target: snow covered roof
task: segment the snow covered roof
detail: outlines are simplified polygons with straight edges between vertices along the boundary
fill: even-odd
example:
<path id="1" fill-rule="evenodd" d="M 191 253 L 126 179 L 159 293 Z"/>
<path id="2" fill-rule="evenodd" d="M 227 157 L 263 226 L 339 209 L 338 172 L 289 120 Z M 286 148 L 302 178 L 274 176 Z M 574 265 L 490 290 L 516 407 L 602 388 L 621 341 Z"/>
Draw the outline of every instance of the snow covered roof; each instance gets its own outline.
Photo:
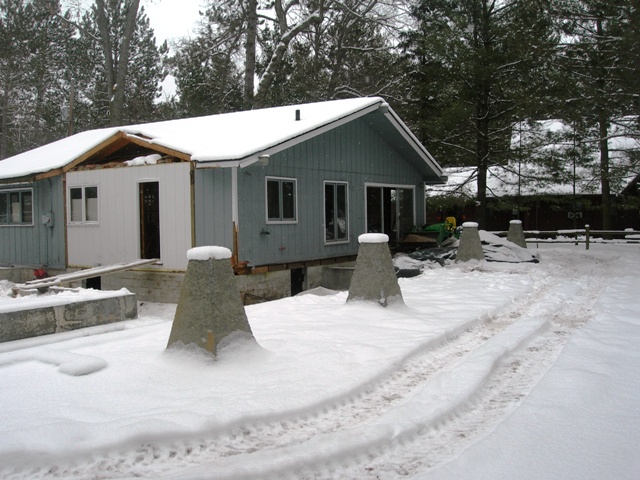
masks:
<path id="1" fill-rule="evenodd" d="M 596 143 L 580 152 L 575 166 L 571 159 L 576 150 L 576 146 L 572 140 L 570 126 L 558 120 L 534 122 L 519 129 L 515 130 L 511 140 L 512 158 L 507 164 L 490 166 L 487 173 L 487 193 L 488 197 L 547 195 L 571 195 L 574 190 L 577 195 L 601 194 L 601 187 L 599 173 L 599 153 Z M 636 151 L 640 148 L 640 142 L 637 137 L 629 133 L 630 128 L 624 121 L 631 123 L 636 121 L 635 117 L 630 119 L 624 119 L 611 127 L 609 133 L 610 179 L 613 192 L 620 192 L 636 178 L 640 172 L 637 165 L 629 159 L 629 152 Z M 471 199 L 477 197 L 477 169 L 473 167 L 453 167 L 443 169 L 448 179 L 445 184 L 432 186 L 427 189 L 427 196 L 452 196 Z M 553 168 L 545 167 L 545 162 L 553 164 Z"/>
<path id="2" fill-rule="evenodd" d="M 384 118 L 384 127 L 377 121 L 378 130 L 386 132 L 398 141 L 410 146 L 408 151 L 436 180 L 442 173 L 440 166 L 383 99 L 378 97 L 368 97 L 271 108 L 103 129 L 83 132 L 0 161 L 0 180 L 15 179 L 73 167 L 92 152 L 116 138 L 124 138 L 148 148 L 181 153 L 183 158 L 196 162 L 201 166 L 208 163 L 214 163 L 218 166 L 247 166 L 258 161 L 261 156 L 270 155 L 372 112 L 379 112 L 378 117 Z"/>
<path id="3" fill-rule="evenodd" d="M 573 182 L 564 182 L 554 183 L 550 178 L 541 174 L 536 166 L 529 164 L 523 164 L 519 174 L 527 178 L 519 184 L 517 173 L 512 165 L 506 167 L 498 166 L 489 167 L 487 175 L 487 197 L 547 195 L 569 195 L 573 193 Z M 427 190 L 427 196 L 453 196 L 462 198 L 473 199 L 477 197 L 477 169 L 473 167 L 451 167 L 444 169 L 444 174 L 448 179 L 445 184 L 429 186 Z M 580 195 L 601 194 L 601 186 L 598 179 L 578 172 L 576 176 L 576 194 Z M 637 172 L 630 172 L 625 178 L 625 186 L 635 178 Z"/>

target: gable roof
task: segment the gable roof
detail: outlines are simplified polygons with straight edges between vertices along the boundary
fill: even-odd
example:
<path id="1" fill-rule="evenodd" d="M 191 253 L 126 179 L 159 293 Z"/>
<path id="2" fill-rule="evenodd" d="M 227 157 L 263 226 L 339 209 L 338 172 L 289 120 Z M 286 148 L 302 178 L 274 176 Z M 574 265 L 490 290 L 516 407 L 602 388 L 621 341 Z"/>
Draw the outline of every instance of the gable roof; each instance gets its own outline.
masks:
<path id="1" fill-rule="evenodd" d="M 438 183 L 442 173 L 440 166 L 383 99 L 378 97 L 370 97 L 278 107 L 120 127 L 93 130 L 77 134 L 0 161 L 0 180 L 37 178 L 67 171 L 97 151 L 121 143 L 131 142 L 160 152 L 171 153 L 185 160 L 196 162 L 198 166 L 245 167 L 257 161 L 261 157 L 270 155 L 370 113 L 376 113 L 369 124 L 387 138 L 388 142 L 417 164 L 428 180 Z"/>

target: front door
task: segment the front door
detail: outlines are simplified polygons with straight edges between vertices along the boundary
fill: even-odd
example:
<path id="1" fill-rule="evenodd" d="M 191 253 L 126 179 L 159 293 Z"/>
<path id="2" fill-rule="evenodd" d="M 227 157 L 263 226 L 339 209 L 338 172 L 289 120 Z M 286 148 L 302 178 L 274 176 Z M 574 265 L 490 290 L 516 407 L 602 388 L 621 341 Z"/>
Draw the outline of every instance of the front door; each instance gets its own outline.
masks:
<path id="1" fill-rule="evenodd" d="M 139 184 L 140 212 L 140 233 L 141 259 L 151 259 L 155 258 L 160 259 L 160 224 L 159 191 L 159 182 L 147 182 Z"/>

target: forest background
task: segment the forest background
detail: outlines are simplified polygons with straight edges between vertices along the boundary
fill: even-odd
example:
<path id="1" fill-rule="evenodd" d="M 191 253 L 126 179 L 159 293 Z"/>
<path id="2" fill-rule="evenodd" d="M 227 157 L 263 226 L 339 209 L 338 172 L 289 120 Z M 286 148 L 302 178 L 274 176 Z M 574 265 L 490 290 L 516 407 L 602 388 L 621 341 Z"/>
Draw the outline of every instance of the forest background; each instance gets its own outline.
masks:
<path id="1" fill-rule="evenodd" d="M 90 129 L 267 107 L 363 96 L 380 96 L 386 99 L 443 167 L 471 166 L 477 187 L 477 220 L 484 224 L 489 168 L 501 168 L 521 185 L 575 181 L 577 170 L 602 198 L 602 226 L 607 230 L 615 213 L 613 199 L 630 178 L 640 174 L 640 0 L 202 0 L 199 25 L 191 35 L 158 44 L 153 25 L 139 0 L 0 0 L 0 160 L 74 133 Z M 161 83 L 169 76 L 176 80 L 174 96 L 161 95 Z M 536 168 L 521 169 L 523 162 Z"/>

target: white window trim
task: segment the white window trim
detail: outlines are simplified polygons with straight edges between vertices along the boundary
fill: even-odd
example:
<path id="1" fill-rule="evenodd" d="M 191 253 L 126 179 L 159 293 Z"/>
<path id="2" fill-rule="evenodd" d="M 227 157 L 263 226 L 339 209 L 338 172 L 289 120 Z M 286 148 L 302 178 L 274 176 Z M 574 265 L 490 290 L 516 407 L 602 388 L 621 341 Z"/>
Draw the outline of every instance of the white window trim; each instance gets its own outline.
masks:
<path id="1" fill-rule="evenodd" d="M 82 184 L 78 185 L 69 185 L 67 188 L 67 224 L 71 226 L 88 225 L 99 225 L 101 216 L 99 212 L 100 198 L 100 189 L 98 184 Z M 92 220 L 90 221 L 86 220 L 86 188 L 96 188 L 98 193 L 97 194 L 98 206 L 97 204 L 98 212 L 98 220 Z M 71 189 L 82 188 L 82 221 L 72 221 Z"/>
<path id="2" fill-rule="evenodd" d="M 324 245 L 335 245 L 348 244 L 350 241 L 350 226 L 349 203 L 350 202 L 349 195 L 349 184 L 347 181 L 329 180 L 325 180 L 323 183 L 323 229 Z M 346 187 L 346 238 L 342 240 L 327 240 L 326 229 L 326 225 L 324 225 L 326 218 L 326 207 L 325 188 L 327 184 L 338 185 L 345 185 Z"/>
<path id="3" fill-rule="evenodd" d="M 30 223 L 13 223 L 9 221 L 8 223 L 0 223 L 0 228 L 5 227 L 33 227 L 35 224 L 35 204 L 34 199 L 33 188 L 29 187 L 27 188 L 16 188 L 6 189 L 0 190 L 0 194 L 9 194 L 13 192 L 27 192 L 31 193 L 32 211 L 32 219 Z M 7 213 L 10 217 L 11 212 Z M 21 206 L 21 215 L 22 213 L 22 204 Z"/>
<path id="4" fill-rule="evenodd" d="M 265 218 L 267 224 L 297 224 L 299 216 L 298 199 L 298 195 L 297 190 L 298 182 L 296 178 L 271 176 L 265 176 Z M 269 218 L 268 205 L 268 183 L 270 180 L 285 181 L 289 181 L 293 182 L 294 186 L 294 200 L 295 218 L 293 219 L 274 220 Z"/>

